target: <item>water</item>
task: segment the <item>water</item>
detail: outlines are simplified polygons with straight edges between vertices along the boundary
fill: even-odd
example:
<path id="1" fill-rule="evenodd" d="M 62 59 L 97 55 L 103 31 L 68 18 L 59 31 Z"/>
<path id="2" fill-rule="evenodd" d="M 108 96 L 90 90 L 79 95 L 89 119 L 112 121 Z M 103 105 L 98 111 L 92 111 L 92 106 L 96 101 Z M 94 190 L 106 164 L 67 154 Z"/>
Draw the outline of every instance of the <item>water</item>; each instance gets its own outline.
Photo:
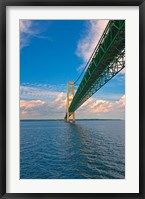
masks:
<path id="1" fill-rule="evenodd" d="M 20 178 L 23 179 L 120 179 L 125 178 L 125 122 L 117 120 L 88 120 L 84 121 L 79 121 L 75 124 L 70 123 L 66 123 L 63 121 L 21 121 L 20 126 L 21 129 L 20 134 Z"/>

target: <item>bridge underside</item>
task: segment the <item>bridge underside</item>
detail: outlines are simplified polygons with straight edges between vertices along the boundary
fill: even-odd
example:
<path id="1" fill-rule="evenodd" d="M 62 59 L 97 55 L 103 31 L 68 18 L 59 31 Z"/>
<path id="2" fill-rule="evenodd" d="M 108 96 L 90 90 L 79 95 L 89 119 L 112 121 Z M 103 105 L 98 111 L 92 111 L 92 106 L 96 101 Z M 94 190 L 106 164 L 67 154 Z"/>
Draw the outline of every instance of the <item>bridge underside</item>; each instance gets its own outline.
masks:
<path id="1" fill-rule="evenodd" d="M 73 113 L 88 99 L 104 85 L 118 73 L 125 67 L 125 21 L 123 20 L 111 20 L 108 24 L 104 31 L 104 32 L 91 57 L 87 64 L 88 67 L 86 72 L 79 86 L 75 95 L 72 100 L 68 109 L 68 112 Z M 65 118 L 70 116 L 71 114 L 66 114 Z"/>

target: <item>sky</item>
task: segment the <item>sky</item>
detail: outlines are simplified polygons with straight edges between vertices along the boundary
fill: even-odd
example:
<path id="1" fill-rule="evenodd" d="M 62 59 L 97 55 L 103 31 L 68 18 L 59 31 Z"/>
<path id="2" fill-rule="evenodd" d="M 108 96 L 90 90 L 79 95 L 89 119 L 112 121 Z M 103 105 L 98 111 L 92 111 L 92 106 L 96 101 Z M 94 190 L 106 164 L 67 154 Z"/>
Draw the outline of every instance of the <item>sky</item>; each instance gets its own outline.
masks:
<path id="1" fill-rule="evenodd" d="M 81 73 L 95 48 L 108 22 L 107 20 L 20 20 L 20 95 L 20 115 L 21 119 L 63 119 L 66 111 L 66 103 L 67 81 L 75 81 Z M 125 119 L 125 69 L 119 73 L 111 80 L 90 98 L 76 111 L 76 119 Z M 75 90 L 77 90 L 79 82 L 75 86 Z"/>

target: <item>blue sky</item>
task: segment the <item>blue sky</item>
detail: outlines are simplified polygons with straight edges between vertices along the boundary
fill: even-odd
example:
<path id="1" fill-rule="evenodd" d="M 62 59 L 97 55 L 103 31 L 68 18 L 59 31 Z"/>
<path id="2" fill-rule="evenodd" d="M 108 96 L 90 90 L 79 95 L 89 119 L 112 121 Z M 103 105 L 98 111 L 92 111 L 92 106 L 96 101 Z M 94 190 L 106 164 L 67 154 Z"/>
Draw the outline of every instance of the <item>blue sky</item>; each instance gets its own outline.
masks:
<path id="1" fill-rule="evenodd" d="M 107 20 L 33 20 L 20 20 L 20 111 L 21 119 L 63 119 L 66 108 L 65 106 L 66 102 L 66 85 L 68 81 L 75 81 L 80 74 L 92 53 L 100 38 L 105 27 L 108 22 Z M 125 71 L 121 72 L 103 87 L 84 104 L 80 107 L 76 113 L 76 118 L 106 118 L 110 119 L 115 118 L 124 119 L 125 115 Z M 77 84 L 75 88 L 77 89 Z"/>

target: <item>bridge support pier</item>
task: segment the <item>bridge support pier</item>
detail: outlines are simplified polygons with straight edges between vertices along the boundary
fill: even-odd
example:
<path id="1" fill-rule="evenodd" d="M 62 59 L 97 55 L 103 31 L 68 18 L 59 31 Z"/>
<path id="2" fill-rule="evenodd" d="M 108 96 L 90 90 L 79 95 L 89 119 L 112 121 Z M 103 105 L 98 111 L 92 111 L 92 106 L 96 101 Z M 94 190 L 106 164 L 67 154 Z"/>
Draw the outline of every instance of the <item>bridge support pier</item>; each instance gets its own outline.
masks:
<path id="1" fill-rule="evenodd" d="M 66 108 L 66 117 L 65 118 L 66 122 L 70 122 L 70 117 L 72 114 L 72 122 L 75 123 L 75 112 L 71 112 L 69 111 L 69 107 L 73 99 L 74 95 L 74 82 L 68 82 L 67 85 L 67 93 Z"/>

